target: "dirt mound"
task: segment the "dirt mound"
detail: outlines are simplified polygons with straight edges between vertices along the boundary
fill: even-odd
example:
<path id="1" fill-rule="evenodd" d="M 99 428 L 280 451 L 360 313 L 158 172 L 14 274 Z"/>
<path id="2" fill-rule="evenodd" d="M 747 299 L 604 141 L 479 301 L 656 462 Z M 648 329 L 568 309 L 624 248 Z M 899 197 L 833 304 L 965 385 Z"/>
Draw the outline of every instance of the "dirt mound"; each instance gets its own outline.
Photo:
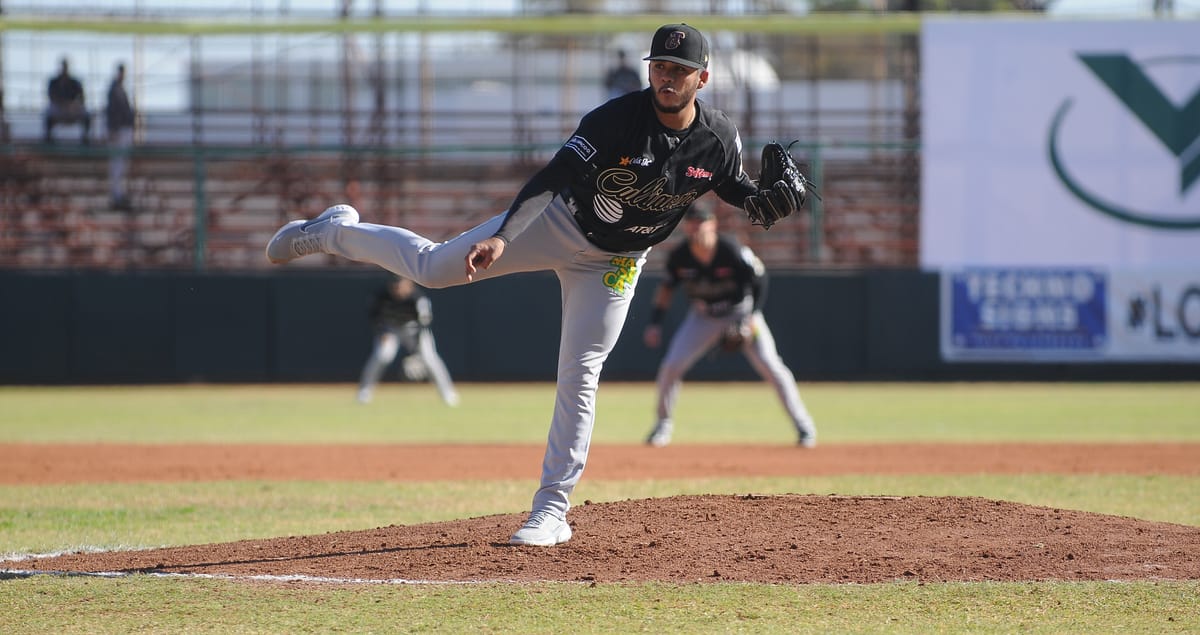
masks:
<path id="1" fill-rule="evenodd" d="M 570 514 L 575 538 L 555 548 L 509 547 L 505 541 L 525 517 L 515 514 L 320 535 L 126 552 L 88 553 L 3 563 L 8 570 L 145 573 L 181 573 L 242 576 L 300 576 L 349 580 L 410 581 L 620 581 L 814 583 L 870 583 L 900 580 L 977 581 L 1200 579 L 1200 528 L 976 498 L 706 495 L 579 505 Z"/>

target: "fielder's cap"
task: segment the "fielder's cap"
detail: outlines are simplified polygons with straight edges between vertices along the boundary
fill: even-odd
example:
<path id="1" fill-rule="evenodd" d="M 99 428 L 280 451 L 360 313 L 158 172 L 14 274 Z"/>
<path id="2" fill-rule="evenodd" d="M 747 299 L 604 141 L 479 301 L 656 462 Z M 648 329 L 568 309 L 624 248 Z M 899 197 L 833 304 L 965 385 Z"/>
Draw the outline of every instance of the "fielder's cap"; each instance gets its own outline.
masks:
<path id="1" fill-rule="evenodd" d="M 686 24 L 663 25 L 658 29 L 653 38 L 649 56 L 643 59 L 648 61 L 653 60 L 668 61 L 695 69 L 706 69 L 709 62 L 709 48 L 707 40 L 700 31 Z"/>
<path id="2" fill-rule="evenodd" d="M 705 206 L 693 205 L 686 214 L 685 218 L 689 220 L 695 220 L 704 221 L 717 218 L 713 210 Z"/>

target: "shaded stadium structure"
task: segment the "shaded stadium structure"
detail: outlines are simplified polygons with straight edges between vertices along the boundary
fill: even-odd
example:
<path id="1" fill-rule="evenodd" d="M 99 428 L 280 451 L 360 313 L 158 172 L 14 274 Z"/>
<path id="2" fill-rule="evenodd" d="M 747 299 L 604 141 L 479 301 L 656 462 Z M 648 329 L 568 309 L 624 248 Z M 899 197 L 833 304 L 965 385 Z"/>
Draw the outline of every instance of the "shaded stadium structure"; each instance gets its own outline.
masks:
<path id="1" fill-rule="evenodd" d="M 129 59 L 131 96 L 138 107 L 138 122 L 127 179 L 132 209 L 109 208 L 106 148 L 101 137 L 89 145 L 40 142 L 42 71 L 39 64 L 17 65 L 9 54 L 2 80 L 9 94 L 3 116 L 8 137 L 0 154 L 0 268 L 233 271 L 266 269 L 261 247 L 282 221 L 309 216 L 333 202 L 353 202 L 373 222 L 403 225 L 435 238 L 449 237 L 506 208 L 524 180 L 562 144 L 582 115 L 604 98 L 603 77 L 618 49 L 640 58 L 646 29 L 608 27 L 580 34 L 549 21 L 544 29 L 487 30 L 465 18 L 449 33 L 395 18 L 395 29 L 371 31 L 362 26 L 372 16 L 387 18 L 378 4 L 342 2 L 326 28 L 294 33 L 265 24 L 249 34 L 131 33 L 83 48 L 77 56 L 90 102 L 100 108 L 110 60 Z M 919 76 L 915 27 L 827 36 L 801 28 L 763 33 L 735 27 L 714 29 L 713 81 L 700 95 L 731 114 L 742 131 L 748 170 L 757 175 L 758 148 L 770 140 L 799 141 L 792 150 L 822 194 L 808 213 L 763 232 L 736 218 L 743 213 L 712 197 L 706 200 L 772 268 L 847 269 L 914 267 L 917 261 Z M 7 50 L 24 51 L 26 60 L 43 60 L 77 43 L 79 33 L 63 29 L 0 32 Z M 780 13 L 768 3 L 749 3 L 765 17 L 801 26 L 803 16 Z M 318 268 L 358 266 L 315 257 L 300 266 Z M 592 12 L 599 3 L 568 3 L 567 11 Z M 527 2 L 523 11 L 551 11 L 547 3 Z M 187 10 L 149 18 L 179 18 Z M 296 15 L 273 15 L 284 25 Z"/>

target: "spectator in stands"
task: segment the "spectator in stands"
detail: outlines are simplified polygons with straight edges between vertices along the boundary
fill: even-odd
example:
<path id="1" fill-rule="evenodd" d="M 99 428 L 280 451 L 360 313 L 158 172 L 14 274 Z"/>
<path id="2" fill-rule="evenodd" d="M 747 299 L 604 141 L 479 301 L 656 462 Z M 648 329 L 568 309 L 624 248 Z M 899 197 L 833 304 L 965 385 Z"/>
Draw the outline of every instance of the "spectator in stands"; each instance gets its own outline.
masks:
<path id="1" fill-rule="evenodd" d="M 44 115 L 44 139 L 46 143 L 53 143 L 52 128 L 58 124 L 73 124 L 77 123 L 82 125 L 82 141 L 85 145 L 90 142 L 91 114 L 86 108 L 84 90 L 81 82 L 70 74 L 68 60 L 64 57 L 60 63 L 60 72 L 49 81 L 47 91 L 49 103 Z"/>
<path id="2" fill-rule="evenodd" d="M 3 88 L 0 86 L 0 143 L 8 143 L 10 140 L 10 126 L 7 120 L 5 112 L 4 93 Z"/>
<path id="3" fill-rule="evenodd" d="M 627 62 L 625 50 L 619 50 L 617 54 L 618 60 L 617 65 L 608 71 L 605 78 L 605 85 L 608 100 L 628 93 L 644 88 L 641 75 Z"/>
<path id="4" fill-rule="evenodd" d="M 108 91 L 105 114 L 107 133 L 107 141 L 110 149 L 109 162 L 109 173 L 111 204 L 114 209 L 128 210 L 132 208 L 126 192 L 125 178 L 132 143 L 135 114 L 124 86 L 125 74 L 125 67 L 123 63 L 119 63 Z"/>

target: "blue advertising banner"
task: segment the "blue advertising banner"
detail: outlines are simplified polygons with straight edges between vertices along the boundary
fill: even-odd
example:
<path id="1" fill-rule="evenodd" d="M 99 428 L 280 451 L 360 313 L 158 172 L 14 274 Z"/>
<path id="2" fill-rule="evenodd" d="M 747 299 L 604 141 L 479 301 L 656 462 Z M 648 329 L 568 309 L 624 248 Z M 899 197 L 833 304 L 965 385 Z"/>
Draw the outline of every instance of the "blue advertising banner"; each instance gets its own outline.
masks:
<path id="1" fill-rule="evenodd" d="M 1088 269 L 1062 268 L 977 268 L 943 272 L 941 308 L 942 357 L 947 360 L 1082 361 L 1103 359 L 1109 342 L 1108 321 L 1108 282 L 1105 272 Z"/>

